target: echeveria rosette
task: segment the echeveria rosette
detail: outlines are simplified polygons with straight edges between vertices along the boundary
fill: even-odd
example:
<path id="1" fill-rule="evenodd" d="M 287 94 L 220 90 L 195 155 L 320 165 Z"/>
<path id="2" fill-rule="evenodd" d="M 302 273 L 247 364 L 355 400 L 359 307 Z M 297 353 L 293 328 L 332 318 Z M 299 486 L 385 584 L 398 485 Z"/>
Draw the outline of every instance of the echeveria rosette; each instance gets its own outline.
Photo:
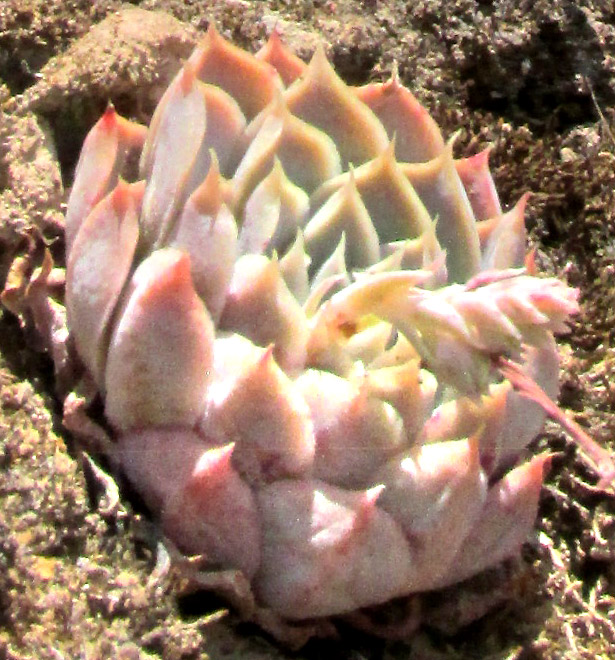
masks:
<path id="1" fill-rule="evenodd" d="M 516 393 L 498 370 L 498 358 L 510 358 L 553 399 L 558 392 L 558 356 L 553 336 L 577 310 L 577 292 L 556 279 L 538 277 L 524 269 L 525 239 L 523 216 L 525 200 L 503 213 L 489 170 L 486 151 L 464 161 L 453 159 L 453 138 L 446 143 L 435 123 L 394 74 L 389 82 L 351 89 L 338 78 L 320 47 L 307 66 L 283 48 L 276 33 L 255 57 L 231 45 L 212 29 L 165 92 L 147 131 L 108 110 L 85 141 L 68 207 L 66 307 L 78 353 L 102 396 L 122 468 L 159 520 L 163 531 L 184 554 L 203 554 L 212 570 L 235 571 L 247 581 L 258 608 L 294 622 L 346 614 L 396 598 L 456 583 L 516 553 L 534 523 L 546 456 L 518 461 L 543 424 L 544 409 Z M 139 182 L 121 180 L 123 160 L 132 149 L 141 149 Z"/>

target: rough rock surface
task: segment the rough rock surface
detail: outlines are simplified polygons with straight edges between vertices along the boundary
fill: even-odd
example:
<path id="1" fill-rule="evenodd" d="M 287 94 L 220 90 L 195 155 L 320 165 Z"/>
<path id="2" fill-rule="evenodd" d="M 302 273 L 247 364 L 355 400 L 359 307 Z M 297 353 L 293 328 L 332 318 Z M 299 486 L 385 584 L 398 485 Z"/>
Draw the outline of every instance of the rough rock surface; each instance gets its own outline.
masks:
<path id="1" fill-rule="evenodd" d="M 3 282 L 9 263 L 27 232 L 36 227 L 58 255 L 62 208 L 82 138 L 109 99 L 128 116 L 143 120 L 170 76 L 210 20 L 239 45 L 256 50 L 276 23 L 291 48 L 308 57 L 320 36 L 328 43 L 335 66 L 350 83 L 384 78 L 397 60 L 403 80 L 429 108 L 447 135 L 462 127 L 459 156 L 492 142 L 496 182 L 506 204 L 528 189 L 533 192 L 527 215 L 540 266 L 582 289 L 584 310 L 563 346 L 562 405 L 600 441 L 613 447 L 615 400 L 610 382 L 615 372 L 615 293 L 612 285 L 615 229 L 615 17 L 610 3 L 587 0 L 525 3 L 467 0 L 403 3 L 396 0 L 281 2 L 150 0 L 124 5 L 116 1 L 8 0 L 0 6 L 0 273 Z M 119 509 L 109 509 L 92 468 L 80 469 L 78 448 L 60 427 L 49 362 L 37 353 L 10 313 L 2 312 L 0 327 L 0 658 L 117 658 L 285 657 L 253 629 L 236 628 L 215 599 L 175 597 L 182 586 L 158 564 L 138 502 L 126 497 Z M 301 653 L 307 658 L 329 653 L 344 658 L 606 658 L 615 641 L 614 499 L 594 490 L 595 479 L 557 428 L 549 427 L 538 443 L 558 453 L 543 497 L 537 539 L 518 564 L 478 580 L 465 590 L 452 590 L 421 603 L 428 625 L 409 643 L 384 644 L 350 633 L 335 642 L 314 642 Z M 454 626 L 485 605 L 485 593 L 506 576 L 509 601 L 468 630 Z"/>

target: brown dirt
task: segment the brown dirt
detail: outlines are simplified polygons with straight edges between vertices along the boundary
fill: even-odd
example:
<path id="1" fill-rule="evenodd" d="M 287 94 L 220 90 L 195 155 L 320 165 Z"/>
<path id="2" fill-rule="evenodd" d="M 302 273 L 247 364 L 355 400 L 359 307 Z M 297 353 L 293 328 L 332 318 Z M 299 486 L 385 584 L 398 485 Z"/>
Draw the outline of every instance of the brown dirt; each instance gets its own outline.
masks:
<path id="1" fill-rule="evenodd" d="M 615 413 L 615 92 L 615 11 L 610 0 L 507 2 L 503 0 L 363 0 L 243 1 L 147 0 L 126 5 L 114 0 L 3 0 L 0 11 L 0 282 L 27 229 L 36 226 L 59 258 L 61 254 L 62 208 L 83 137 L 109 99 L 125 114 L 144 120 L 170 76 L 210 20 L 231 40 L 254 51 L 276 23 L 297 53 L 307 57 L 320 37 L 328 43 L 333 61 L 345 79 L 356 84 L 385 77 L 397 60 L 403 79 L 431 111 L 448 135 L 460 128 L 459 156 L 493 143 L 492 164 L 504 204 L 511 205 L 526 189 L 533 192 L 526 217 L 541 268 L 563 277 L 582 291 L 583 311 L 563 345 L 562 406 L 601 443 L 614 449 Z M 115 513 L 106 512 L 94 479 L 60 424 L 49 360 L 35 351 L 33 340 L 6 310 L 0 320 L 0 659 L 139 658 L 281 658 L 289 656 L 253 628 L 237 625 L 214 598 L 178 598 L 173 578 L 156 579 L 155 561 L 138 506 L 126 503 Z M 615 499 L 594 490 L 596 478 L 558 428 L 550 424 L 537 444 L 558 452 L 542 498 L 538 532 L 514 570 L 509 603 L 458 633 L 446 632 L 462 605 L 451 601 L 446 614 L 408 643 L 384 643 L 347 631 L 337 642 L 312 642 L 297 658 L 319 657 L 446 660 L 457 658 L 545 660 L 611 657 L 615 642 Z M 141 9 L 168 12 L 142 14 Z"/>

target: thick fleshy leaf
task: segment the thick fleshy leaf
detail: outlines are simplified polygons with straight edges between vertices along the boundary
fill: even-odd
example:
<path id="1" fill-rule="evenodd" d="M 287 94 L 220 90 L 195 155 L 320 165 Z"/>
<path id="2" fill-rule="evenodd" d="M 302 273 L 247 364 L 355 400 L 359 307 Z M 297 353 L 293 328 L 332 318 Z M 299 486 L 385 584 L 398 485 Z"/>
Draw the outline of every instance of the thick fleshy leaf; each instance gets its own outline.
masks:
<path id="1" fill-rule="evenodd" d="M 101 118 L 91 130 L 85 140 L 75 173 L 75 178 L 68 201 L 65 223 L 65 238 L 68 255 L 80 227 L 95 206 L 117 183 L 127 151 L 132 148 L 137 149 L 142 148 L 148 130 L 139 124 L 124 119 L 115 112 L 113 106 L 109 106 Z"/>
<path id="2" fill-rule="evenodd" d="M 471 397 L 465 396 L 445 400 L 434 408 L 422 427 L 418 440 L 423 444 L 439 443 L 474 436 L 480 438 L 481 452 L 481 464 L 483 460 L 483 443 L 494 442 L 491 438 L 491 434 L 500 432 L 506 409 L 506 399 L 511 389 L 509 383 L 501 383 L 496 385 L 491 385 L 488 392 L 484 395 Z M 491 445 L 487 449 L 492 450 Z"/>
<path id="3" fill-rule="evenodd" d="M 514 469 L 490 488 L 484 508 L 474 527 L 452 562 L 450 570 L 435 583 L 432 588 L 439 588 L 462 580 L 500 562 L 504 559 L 517 553 L 529 534 L 537 515 L 538 501 L 545 468 L 548 464 L 549 456 L 544 454 L 535 457 L 529 462 Z"/>
<path id="4" fill-rule="evenodd" d="M 446 251 L 449 280 L 453 282 L 464 282 L 480 270 L 480 247 L 475 225 L 476 221 L 469 200 L 456 169 L 452 153 L 454 136 L 439 156 L 427 163 L 402 165 L 401 167 L 432 217 L 437 219 L 436 231 L 439 242 Z"/>
<path id="5" fill-rule="evenodd" d="M 348 284 L 350 280 L 345 260 L 346 242 L 345 234 L 342 234 L 337 245 L 321 266 L 317 269 L 315 274 L 311 278 L 311 290 L 309 298 L 306 301 L 304 307 L 307 315 L 311 316 L 315 314 L 323 299 L 330 296 L 332 292 Z"/>
<path id="6" fill-rule="evenodd" d="M 259 517 L 254 494 L 232 465 L 234 444 L 224 446 L 205 449 L 194 463 L 190 474 L 164 503 L 161 516 L 163 532 L 170 537 L 176 539 L 181 549 L 190 554 L 204 555 L 210 565 L 222 568 L 238 569 L 250 580 L 260 567 L 261 530 Z"/>
<path id="7" fill-rule="evenodd" d="M 114 190 L 98 203 L 81 225 L 70 252 L 67 268 L 66 302 L 68 319 L 80 355 L 100 388 L 104 388 L 104 372 L 110 321 L 130 272 L 138 238 L 138 215 L 144 188 L 143 182 L 131 185 L 120 181 Z"/>
<path id="8" fill-rule="evenodd" d="M 444 142 L 440 130 L 425 108 L 421 105 L 410 91 L 400 83 L 397 67 L 395 67 L 390 79 L 383 83 L 371 83 L 355 89 L 358 98 L 372 110 L 384 126 L 390 139 L 395 139 L 395 156 L 399 162 L 425 162 L 437 157 L 444 148 Z"/>
<path id="9" fill-rule="evenodd" d="M 346 339 L 345 348 L 347 352 L 357 364 L 365 365 L 370 363 L 381 355 L 390 343 L 395 332 L 389 324 L 375 318 L 365 317 L 363 321 L 355 326 L 350 325 L 346 329 Z"/>
<path id="10" fill-rule="evenodd" d="M 308 408 L 296 386 L 289 380 L 274 362 L 271 348 L 260 349 L 256 360 L 241 364 L 240 371 L 227 377 L 225 391 L 219 389 L 209 397 L 201 428 L 207 436 L 235 443 L 234 463 L 251 484 L 260 484 L 281 478 L 304 475 L 310 471 L 314 460 L 314 436 Z"/>
<path id="11" fill-rule="evenodd" d="M 203 415 L 199 421 L 199 426 L 212 443 L 225 444 L 229 440 L 222 435 L 218 436 L 212 433 L 212 426 L 209 422 L 207 411 L 210 407 L 217 408 L 226 398 L 231 390 L 236 387 L 237 380 L 249 365 L 255 365 L 263 355 L 264 350 L 242 335 L 235 333 L 221 333 L 216 337 L 213 349 L 213 361 L 210 371 L 210 380 L 206 394 L 206 404 Z M 204 430 L 207 426 L 211 427 L 209 431 Z"/>
<path id="12" fill-rule="evenodd" d="M 466 191 L 469 200 L 476 220 L 481 221 L 500 215 L 502 211 L 499 199 L 489 167 L 489 156 L 491 149 L 490 147 L 473 156 L 455 161 L 455 166 Z"/>
<path id="13" fill-rule="evenodd" d="M 524 219 L 524 212 L 529 195 L 525 194 L 509 212 L 494 217 L 490 222 L 490 230 L 485 242 L 481 259 L 481 270 L 497 269 L 504 270 L 510 268 L 521 268 L 524 264 L 526 249 L 526 235 Z"/>
<path id="14" fill-rule="evenodd" d="M 279 160 L 275 159 L 271 172 L 260 182 L 251 195 L 246 204 L 244 217 L 239 238 L 239 249 L 241 254 L 252 253 L 259 254 L 266 253 L 271 254 L 273 249 L 282 255 L 296 237 L 298 228 L 302 226 L 309 208 L 309 202 L 307 194 L 288 179 Z"/>
<path id="15" fill-rule="evenodd" d="M 311 199 L 312 208 L 316 208 L 336 190 L 346 186 L 350 178 L 354 179 L 357 189 L 374 226 L 381 244 L 417 237 L 424 233 L 429 232 L 432 224 L 428 212 L 400 166 L 395 160 L 393 142 L 375 158 L 357 168 L 328 181 L 315 192 Z"/>
<path id="16" fill-rule="evenodd" d="M 411 270 L 422 269 L 438 265 L 438 281 L 443 284 L 447 282 L 448 278 L 446 267 L 446 254 L 440 245 L 436 236 L 436 226 L 434 222 L 425 232 L 417 238 L 390 242 L 381 245 L 382 261 L 368 269 L 369 272 L 392 272 L 398 270 Z"/>
<path id="17" fill-rule="evenodd" d="M 190 554 L 204 554 L 211 563 L 240 569 L 251 578 L 260 562 L 260 535 L 259 518 L 252 492 L 231 465 L 233 446 L 209 447 L 201 436 L 189 428 L 166 427 L 146 429 L 120 434 L 117 453 L 125 473 L 152 511 L 160 517 L 164 533 L 175 539 L 182 550 Z"/>
<path id="18" fill-rule="evenodd" d="M 385 149 L 388 143 L 386 131 L 369 108 L 359 101 L 352 90 L 341 81 L 327 60 L 323 47 L 319 45 L 310 62 L 304 76 L 291 85 L 284 94 L 288 107 L 293 114 L 320 129 L 332 138 L 340 154 L 343 166 L 350 164 L 359 165 L 375 157 Z"/>
<path id="19" fill-rule="evenodd" d="M 148 137 L 141 158 L 140 166 L 141 174 L 145 179 L 151 177 L 155 160 L 158 141 L 165 138 L 163 130 L 170 106 L 174 112 L 178 112 L 177 97 L 179 91 L 184 90 L 190 84 L 201 94 L 206 110 L 205 132 L 201 132 L 200 124 L 196 124 L 197 129 L 192 137 L 194 142 L 190 147 L 194 152 L 194 162 L 189 174 L 185 178 L 186 195 L 192 192 L 201 182 L 210 168 L 212 149 L 224 174 L 231 173 L 236 165 L 237 152 L 240 150 L 241 138 L 246 125 L 246 120 L 235 100 L 223 90 L 213 85 L 200 83 L 194 79 L 194 72 L 189 65 L 180 70 L 161 100 L 153 116 Z"/>
<path id="20" fill-rule="evenodd" d="M 199 457 L 208 448 L 203 439 L 190 429 L 179 427 L 151 427 L 119 434 L 117 444 L 117 456 L 121 462 L 123 471 L 133 485 L 153 512 L 159 515 L 165 503 L 173 494 L 190 476 Z"/>
<path id="21" fill-rule="evenodd" d="M 307 251 L 312 261 L 312 267 L 315 271 L 324 263 L 331 253 L 332 246 L 338 244 L 343 234 L 346 238 L 345 243 L 345 263 L 350 268 L 364 268 L 377 262 L 380 255 L 378 235 L 357 189 L 354 177 L 352 173 L 344 185 L 328 199 L 326 203 L 314 214 L 305 227 L 304 236 Z"/>
<path id="22" fill-rule="evenodd" d="M 219 324 L 220 328 L 227 331 L 241 333 L 258 345 L 265 347 L 272 345 L 275 359 L 283 369 L 292 373 L 302 368 L 305 362 L 305 356 L 308 333 L 307 322 L 304 312 L 287 287 L 280 273 L 277 259 L 270 260 L 261 255 L 243 255 L 236 263 L 225 306 Z"/>
<path id="23" fill-rule="evenodd" d="M 385 487 L 378 504 L 399 523 L 408 541 L 415 571 L 414 579 L 408 586 L 413 592 L 432 588 L 449 569 L 451 563 L 471 530 L 475 526 L 487 498 L 487 481 L 479 462 L 478 440 L 475 438 L 424 445 L 394 459 L 375 475 L 377 483 L 382 483 Z"/>
<path id="24" fill-rule="evenodd" d="M 241 137 L 246 127 L 246 120 L 235 100 L 219 88 L 208 84 L 200 86 L 206 109 L 206 130 L 203 136 L 195 162 L 186 184 L 187 192 L 192 192 L 201 182 L 211 166 L 211 152 L 215 153 L 220 169 L 224 175 L 230 176 L 237 164 L 236 159 Z"/>
<path id="25" fill-rule="evenodd" d="M 310 290 L 308 271 L 311 261 L 305 251 L 303 233 L 299 230 L 293 243 L 282 258 L 279 263 L 281 275 L 290 291 L 298 302 L 302 304 L 307 300 Z"/>
<path id="26" fill-rule="evenodd" d="M 155 129 L 151 134 L 144 149 L 142 169 L 149 175 L 143 203 L 141 222 L 141 241 L 145 250 L 163 246 L 189 193 L 186 185 L 198 155 L 206 131 L 206 106 L 202 86 L 196 83 L 194 70 L 186 65 L 172 84 L 169 94 L 165 95 L 165 104 L 159 107 L 159 118 Z M 147 155 L 151 151 L 151 174 L 148 170 Z"/>
<path id="27" fill-rule="evenodd" d="M 274 67 L 225 40 L 210 22 L 207 33 L 201 44 L 194 52 L 188 61 L 201 81 L 218 86 L 236 100 L 246 117 L 250 120 L 267 105 L 282 88 L 282 83 Z"/>
<path id="28" fill-rule="evenodd" d="M 237 226 L 234 218 L 226 206 L 221 201 L 220 179 L 215 158 L 209 173 L 204 181 L 188 199 L 169 241 L 169 245 L 187 252 L 190 256 L 191 277 L 196 291 L 205 304 L 212 319 L 217 322 L 223 309 L 232 276 L 234 263 L 237 256 Z"/>
<path id="29" fill-rule="evenodd" d="M 280 76 L 285 86 L 288 86 L 303 74 L 307 65 L 283 44 L 278 28 L 274 28 L 267 42 L 255 55 L 256 58 L 266 62 L 274 67 Z"/>
<path id="30" fill-rule="evenodd" d="M 399 365 L 369 369 L 363 377 L 364 385 L 369 392 L 389 402 L 400 415 L 403 421 L 406 444 L 411 445 L 418 437 L 433 408 L 437 387 L 437 380 L 428 373 L 419 369 L 419 361 L 415 359 L 407 361 Z"/>
<path id="31" fill-rule="evenodd" d="M 365 492 L 354 492 L 334 487 L 320 481 L 284 480 L 270 485 L 260 491 L 257 496 L 264 529 L 263 560 L 255 581 L 257 594 L 267 606 L 291 619 L 299 619 L 344 613 L 371 604 L 382 603 L 404 592 L 412 574 L 411 559 L 406 541 L 398 525 L 375 504 L 382 489 L 377 487 Z"/>
<path id="32" fill-rule="evenodd" d="M 240 212 L 247 197 L 259 182 L 270 172 L 275 158 L 279 159 L 286 174 L 293 183 L 310 193 L 325 181 L 341 172 L 341 165 L 338 151 L 332 139 L 320 130 L 291 114 L 283 97 L 279 94 L 274 100 L 247 128 L 243 139 L 249 145 L 233 176 L 235 206 Z"/>
<path id="33" fill-rule="evenodd" d="M 106 369 L 106 415 L 115 427 L 124 430 L 161 425 L 193 426 L 202 412 L 210 366 L 214 331 L 212 322 L 203 304 L 194 291 L 190 276 L 190 260 L 187 254 L 170 247 L 151 254 L 134 273 L 124 303 L 119 311 L 117 324 L 111 336 Z"/>
<path id="34" fill-rule="evenodd" d="M 315 453 L 314 476 L 329 483 L 348 488 L 365 487 L 376 469 L 404 446 L 403 422 L 391 406 L 370 395 L 366 388 L 352 384 L 345 379 L 324 371 L 308 370 L 297 379 L 296 384 L 308 404 L 310 416 L 313 421 L 316 445 Z"/>

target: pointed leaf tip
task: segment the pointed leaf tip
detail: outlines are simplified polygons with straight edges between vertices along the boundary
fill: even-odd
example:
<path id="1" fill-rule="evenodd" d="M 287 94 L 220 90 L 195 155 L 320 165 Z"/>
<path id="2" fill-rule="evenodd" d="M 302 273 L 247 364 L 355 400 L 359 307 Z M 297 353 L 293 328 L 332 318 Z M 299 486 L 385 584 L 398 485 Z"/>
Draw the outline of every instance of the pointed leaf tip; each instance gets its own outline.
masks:
<path id="1" fill-rule="evenodd" d="M 188 253 L 183 251 L 172 248 L 165 248 L 151 255 L 149 259 L 155 259 L 156 266 L 153 270 L 155 275 L 149 282 L 148 294 L 151 296 L 157 296 L 160 291 L 165 290 L 170 293 L 182 291 L 187 287 L 192 288 L 192 284 L 190 272 L 190 257 Z"/>
<path id="2" fill-rule="evenodd" d="M 526 270 L 528 275 L 535 276 L 538 272 L 538 268 L 536 262 L 536 257 L 537 249 L 538 248 L 534 247 L 530 249 L 525 258 L 524 263 L 525 270 Z"/>
<path id="3" fill-rule="evenodd" d="M 325 46 L 323 41 L 319 41 L 313 54 L 308 65 L 314 69 L 312 70 L 322 72 L 331 70 L 332 68 L 327 57 Z"/>
<path id="4" fill-rule="evenodd" d="M 273 353 L 274 353 L 275 344 L 270 342 L 263 350 L 262 354 L 259 359 L 257 363 L 260 368 L 269 368 L 273 367 L 275 361 Z"/>
<path id="5" fill-rule="evenodd" d="M 104 130 L 108 132 L 112 131 L 116 128 L 117 124 L 117 120 L 118 116 L 113 104 L 110 101 L 102 116 L 99 121 L 100 127 Z"/>
<path id="6" fill-rule="evenodd" d="M 195 67 L 190 61 L 186 61 L 181 71 L 179 84 L 181 92 L 184 96 L 188 95 L 192 91 L 196 78 L 196 72 Z"/>
<path id="7" fill-rule="evenodd" d="M 277 23 L 264 46 L 255 54 L 256 58 L 266 62 L 274 67 L 280 76 L 285 86 L 288 86 L 303 74 L 307 65 L 290 50 L 286 47 L 281 36 L 281 31 Z"/>
<path id="8" fill-rule="evenodd" d="M 213 21 L 210 21 L 206 33 L 206 39 L 213 41 L 217 40 L 221 42 L 222 38 Z"/>
<path id="9" fill-rule="evenodd" d="M 380 484 L 371 488 L 364 492 L 362 499 L 362 507 L 368 509 L 372 511 L 381 495 L 386 488 L 385 484 Z"/>
<path id="10" fill-rule="evenodd" d="M 524 214 L 529 200 L 532 195 L 531 191 L 526 191 L 520 198 L 517 202 L 515 206 L 517 206 L 519 210 L 519 215 L 523 216 Z"/>
<path id="11" fill-rule="evenodd" d="M 197 188 L 192 195 L 191 199 L 198 213 L 202 215 L 206 215 L 214 217 L 214 221 L 223 201 L 223 184 L 217 154 L 213 148 L 209 150 L 210 156 L 210 164 L 209 169 L 203 181 Z"/>
<path id="12" fill-rule="evenodd" d="M 116 186 L 111 194 L 111 203 L 115 212 L 118 217 L 123 217 L 127 212 L 131 205 L 135 204 L 135 191 L 138 199 L 139 193 L 143 191 L 143 187 L 141 184 L 140 189 L 133 189 L 133 185 L 132 185 L 120 178 Z"/>
<path id="13" fill-rule="evenodd" d="M 228 471 L 232 469 L 232 458 L 236 443 L 232 442 L 222 446 L 209 449 L 202 454 L 197 461 L 194 467 L 188 487 L 200 491 L 217 486 L 217 482 L 222 481 L 226 478 Z"/>
<path id="14" fill-rule="evenodd" d="M 349 531 L 347 542 L 353 541 L 355 536 L 363 532 L 368 526 L 372 522 L 373 518 L 377 511 L 377 501 L 385 489 L 385 484 L 380 484 L 369 489 L 360 494 L 360 496 L 352 526 Z"/>

